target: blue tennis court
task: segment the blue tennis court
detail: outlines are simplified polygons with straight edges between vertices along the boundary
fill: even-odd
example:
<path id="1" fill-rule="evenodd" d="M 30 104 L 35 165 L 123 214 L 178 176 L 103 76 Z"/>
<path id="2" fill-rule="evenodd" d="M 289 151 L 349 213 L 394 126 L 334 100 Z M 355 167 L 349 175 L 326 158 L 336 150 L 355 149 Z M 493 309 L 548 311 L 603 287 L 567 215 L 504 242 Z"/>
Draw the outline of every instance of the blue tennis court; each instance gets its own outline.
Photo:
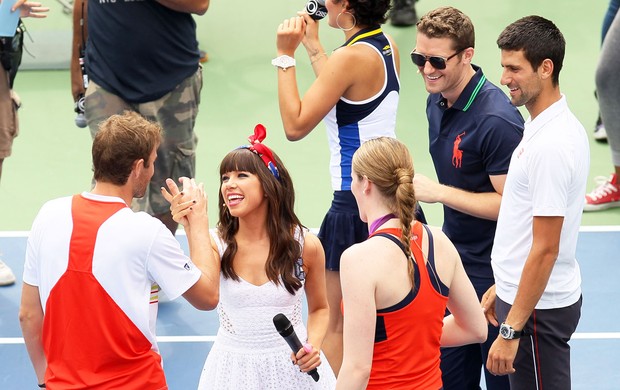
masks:
<path id="1" fill-rule="evenodd" d="M 584 227 L 580 233 L 577 251 L 577 255 L 582 271 L 584 300 L 581 321 L 572 341 L 572 360 L 573 390 L 611 390 L 620 388 L 620 372 L 617 368 L 617 362 L 620 357 L 620 324 L 617 310 L 620 299 L 620 291 L 617 287 L 618 270 L 620 266 L 617 255 L 620 251 L 620 227 Z M 169 385 L 171 390 L 196 389 L 202 367 L 217 332 L 218 322 L 216 311 L 202 312 L 193 308 L 181 298 L 175 301 L 160 304 L 157 330 L 160 348 Z M 17 318 L 21 288 L 21 281 L 12 286 L 0 288 L 0 372 L 0 390 L 18 390 L 34 388 L 36 379 L 23 342 Z M 0 247 L 3 251 L 3 258 L 21 280 L 27 236 L 25 232 L 0 232 Z M 185 235 L 177 235 L 181 245 L 187 250 Z"/>

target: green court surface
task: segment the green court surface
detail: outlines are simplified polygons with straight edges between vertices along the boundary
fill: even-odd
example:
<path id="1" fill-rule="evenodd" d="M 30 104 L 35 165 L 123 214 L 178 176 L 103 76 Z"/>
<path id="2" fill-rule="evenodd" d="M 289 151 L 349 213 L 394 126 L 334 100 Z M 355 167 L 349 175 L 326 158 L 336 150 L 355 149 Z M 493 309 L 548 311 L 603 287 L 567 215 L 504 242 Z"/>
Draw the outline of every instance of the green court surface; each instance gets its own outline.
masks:
<path id="1" fill-rule="evenodd" d="M 304 7 L 304 1 L 275 0 L 267 2 L 223 1 L 215 0 L 205 16 L 197 17 L 200 46 L 208 50 L 210 61 L 205 64 L 202 100 L 196 130 L 200 140 L 197 155 L 197 177 L 208 189 L 211 224 L 216 222 L 218 181 L 217 165 L 227 151 L 245 143 L 255 124 L 263 123 L 268 129 L 267 143 L 283 158 L 293 177 L 297 192 L 297 209 L 303 223 L 310 227 L 318 227 L 331 199 L 327 144 L 324 125 L 320 124 L 308 137 L 295 143 L 285 140 L 278 111 L 276 72 L 269 62 L 275 55 L 275 32 L 279 23 Z M 28 230 L 40 206 L 47 200 L 89 189 L 91 178 L 90 149 L 91 139 L 88 130 L 75 127 L 68 70 L 24 70 L 18 75 L 15 88 L 22 98 L 23 106 L 20 112 L 21 132 L 14 145 L 13 155 L 5 161 L 0 193 L 0 231 Z M 477 32 L 475 63 L 482 66 L 488 78 L 498 85 L 501 72 L 500 55 L 494 41 L 505 26 L 520 17 L 531 14 L 539 14 L 555 21 L 567 39 L 567 52 L 560 82 L 571 108 L 590 134 L 597 114 L 597 106 L 594 97 L 594 73 L 599 51 L 601 22 L 608 2 L 603 0 L 588 2 L 574 0 L 518 1 L 469 0 L 441 2 L 422 0 L 416 5 L 420 14 L 440 5 L 454 5 L 472 17 Z M 415 28 L 396 28 L 386 25 L 384 30 L 395 38 L 401 53 L 401 96 L 396 133 L 411 149 L 417 171 L 434 176 L 431 159 L 428 153 L 427 123 L 425 113 L 426 90 L 408 55 L 415 43 Z M 68 61 L 71 23 L 70 16 L 62 13 L 61 3 L 46 1 L 52 9 L 47 20 L 25 20 L 36 43 L 28 45 L 36 58 L 25 58 L 25 68 L 40 67 L 64 68 Z M 594 187 L 594 176 L 611 174 L 612 168 L 609 147 L 591 140 L 592 162 L 588 188 Z M 314 77 L 304 49 L 299 48 L 297 55 L 297 76 L 302 94 Z M 620 209 L 583 215 L 583 225 L 619 225 Z M 320 30 L 324 46 L 329 52 L 343 42 L 343 34 L 323 23 Z M 441 206 L 423 205 L 431 224 L 440 225 L 442 221 Z"/>

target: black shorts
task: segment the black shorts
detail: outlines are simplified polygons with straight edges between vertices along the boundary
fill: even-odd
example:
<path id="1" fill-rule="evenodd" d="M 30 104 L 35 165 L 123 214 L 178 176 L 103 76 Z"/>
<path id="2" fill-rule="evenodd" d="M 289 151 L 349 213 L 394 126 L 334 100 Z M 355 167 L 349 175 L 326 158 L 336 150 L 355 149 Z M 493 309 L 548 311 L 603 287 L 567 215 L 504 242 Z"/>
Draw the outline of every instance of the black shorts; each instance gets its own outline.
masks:
<path id="1" fill-rule="evenodd" d="M 582 297 L 575 303 L 566 307 L 554 309 L 536 309 L 528 320 L 524 328 L 525 334 L 519 341 L 519 348 L 513 366 L 517 372 L 509 375 L 510 386 L 512 390 L 534 390 L 538 389 L 553 390 L 571 390 L 570 361 L 570 347 L 568 343 L 578 324 L 580 317 L 582 302 Z M 496 312 L 498 320 L 504 321 L 512 306 L 497 297 L 496 304 Z"/>
<path id="2" fill-rule="evenodd" d="M 326 261 L 326 270 L 339 271 L 340 265 L 340 258 L 344 250 L 356 243 L 362 242 L 366 240 L 368 236 L 368 225 L 360 220 L 358 208 L 354 197 L 351 191 L 335 191 L 330 209 L 325 216 L 320 228 L 318 236 L 324 249 Z"/>

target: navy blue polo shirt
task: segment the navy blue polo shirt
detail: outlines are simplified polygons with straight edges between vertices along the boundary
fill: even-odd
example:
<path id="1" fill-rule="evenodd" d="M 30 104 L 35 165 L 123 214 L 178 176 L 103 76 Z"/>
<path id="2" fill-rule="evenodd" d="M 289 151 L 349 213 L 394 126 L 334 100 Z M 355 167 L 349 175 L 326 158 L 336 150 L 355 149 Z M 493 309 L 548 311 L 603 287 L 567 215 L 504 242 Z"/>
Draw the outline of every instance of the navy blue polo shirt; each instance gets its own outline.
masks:
<path id="1" fill-rule="evenodd" d="M 452 107 L 448 108 L 446 99 L 439 93 L 429 95 L 427 102 L 427 114 L 429 125 L 429 147 L 438 179 L 440 183 L 472 192 L 490 192 L 495 191 L 489 178 L 490 175 L 507 174 L 512 153 L 522 138 L 524 121 L 519 111 L 512 104 L 504 92 L 487 80 L 480 67 L 472 65 L 476 72 Z M 475 217 L 453 209 L 444 205 L 444 219 L 443 230 L 457 248 L 467 273 L 477 289 L 486 289 L 489 281 L 493 279 L 490 256 L 497 222 Z"/>
<path id="2" fill-rule="evenodd" d="M 195 21 L 190 13 L 178 12 L 168 8 L 153 0 L 93 1 L 88 3 L 88 39 L 86 47 L 86 66 L 89 77 L 106 90 L 131 103 L 143 103 L 156 100 L 173 90 L 179 84 L 198 70 L 199 56 Z"/>

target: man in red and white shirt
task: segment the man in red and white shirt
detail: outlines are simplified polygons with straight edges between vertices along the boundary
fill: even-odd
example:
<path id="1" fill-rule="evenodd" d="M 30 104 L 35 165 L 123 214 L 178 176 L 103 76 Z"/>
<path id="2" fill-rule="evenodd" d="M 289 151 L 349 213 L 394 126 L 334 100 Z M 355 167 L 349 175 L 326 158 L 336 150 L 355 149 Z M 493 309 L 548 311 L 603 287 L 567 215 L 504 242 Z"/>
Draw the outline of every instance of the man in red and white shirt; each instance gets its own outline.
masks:
<path id="1" fill-rule="evenodd" d="M 210 310 L 216 307 L 219 296 L 219 265 L 215 259 L 209 238 L 205 196 L 198 196 L 191 217 L 192 230 L 188 232 L 191 260 L 183 252 L 175 238 L 160 221 L 142 212 L 135 213 L 128 207 L 134 197 L 142 197 L 153 174 L 157 148 L 161 139 L 161 128 L 132 112 L 110 117 L 101 126 L 92 146 L 95 185 L 92 191 L 47 202 L 36 217 L 28 241 L 24 271 L 20 321 L 26 345 L 40 385 L 52 389 L 86 388 L 93 389 L 167 389 L 154 329 L 158 302 L 151 299 L 151 290 L 156 283 L 171 300 L 181 295 L 199 310 Z"/>

